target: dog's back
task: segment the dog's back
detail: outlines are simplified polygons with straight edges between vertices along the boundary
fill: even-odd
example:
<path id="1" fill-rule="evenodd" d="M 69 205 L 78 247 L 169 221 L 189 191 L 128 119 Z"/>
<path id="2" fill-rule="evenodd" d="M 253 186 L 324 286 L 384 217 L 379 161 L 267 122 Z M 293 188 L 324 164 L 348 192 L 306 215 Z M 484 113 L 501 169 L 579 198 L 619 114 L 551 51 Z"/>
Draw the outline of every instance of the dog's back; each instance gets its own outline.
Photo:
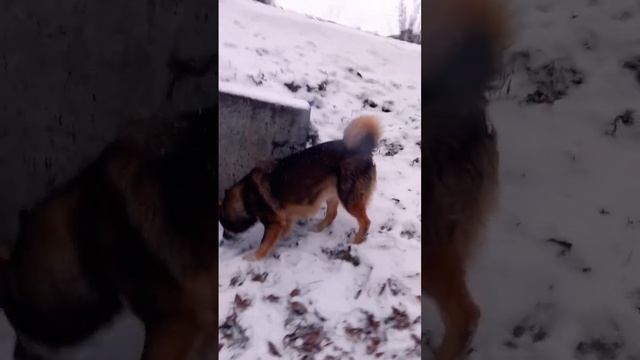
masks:
<path id="1" fill-rule="evenodd" d="M 423 184 L 424 202 L 422 219 L 424 231 L 422 246 L 422 287 L 437 303 L 446 327 L 444 338 L 436 353 L 436 360 L 461 359 L 476 327 L 480 313 L 470 295 L 466 285 L 466 263 L 474 245 L 478 239 L 493 206 L 498 184 L 497 134 L 487 119 L 485 91 L 499 69 L 501 53 L 507 39 L 505 13 L 497 0 L 456 0 L 438 1 L 425 2 L 427 18 L 423 32 L 425 48 L 423 53 L 422 96 L 424 137 Z"/>
<path id="2" fill-rule="evenodd" d="M 350 155 L 342 140 L 338 140 L 320 144 L 284 158 L 276 163 L 269 177 L 272 195 L 283 203 L 300 204 L 306 203 L 317 196 L 316 192 L 323 188 L 323 183 L 328 179 L 337 175 L 340 163 Z"/>
<path id="3" fill-rule="evenodd" d="M 372 158 L 372 152 L 377 145 L 380 135 L 378 120 L 371 116 L 362 116 L 353 120 L 345 130 L 343 139 L 322 143 L 291 155 L 278 161 L 269 176 L 272 196 L 285 203 L 299 204 L 314 200 L 328 179 L 335 178 L 335 186 L 339 187 L 341 182 L 347 181 L 349 177 L 366 174 L 376 170 Z M 351 192 L 353 189 L 342 189 L 346 192 Z"/>
<path id="4" fill-rule="evenodd" d="M 353 120 L 345 129 L 343 139 L 320 144 L 284 158 L 277 162 L 268 177 L 272 196 L 285 208 L 311 205 L 309 211 L 301 211 L 308 214 L 314 213 L 322 202 L 340 201 L 346 209 L 368 227 L 368 219 L 364 213 L 368 201 L 375 185 L 376 171 L 372 156 L 380 137 L 380 128 L 377 118 L 370 116 L 362 116 Z"/>

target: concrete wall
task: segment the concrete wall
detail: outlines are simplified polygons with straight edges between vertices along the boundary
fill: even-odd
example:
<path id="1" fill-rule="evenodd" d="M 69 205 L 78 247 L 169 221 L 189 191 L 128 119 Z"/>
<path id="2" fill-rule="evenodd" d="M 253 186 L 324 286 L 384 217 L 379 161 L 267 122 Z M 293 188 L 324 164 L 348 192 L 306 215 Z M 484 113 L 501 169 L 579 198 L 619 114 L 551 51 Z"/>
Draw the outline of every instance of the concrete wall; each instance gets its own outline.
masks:
<path id="1" fill-rule="evenodd" d="M 301 100 L 277 98 L 268 93 L 261 93 L 254 90 L 246 94 L 240 89 L 227 89 L 221 86 L 219 97 L 219 194 L 221 199 L 224 191 L 250 171 L 257 162 L 274 158 L 282 157 L 305 148 L 310 134 L 310 110 L 308 104 Z"/>
<path id="2" fill-rule="evenodd" d="M 217 36 L 217 0 L 153 0 L 139 1 L 123 0 L 101 1 L 73 0 L 3 0 L 0 6 L 0 241 L 12 241 L 16 233 L 18 210 L 29 206 L 53 187 L 76 173 L 79 167 L 91 160 L 118 130 L 125 129 L 133 117 L 147 115 L 162 106 L 186 110 L 213 104 L 217 95 L 217 50 L 215 40 Z"/>

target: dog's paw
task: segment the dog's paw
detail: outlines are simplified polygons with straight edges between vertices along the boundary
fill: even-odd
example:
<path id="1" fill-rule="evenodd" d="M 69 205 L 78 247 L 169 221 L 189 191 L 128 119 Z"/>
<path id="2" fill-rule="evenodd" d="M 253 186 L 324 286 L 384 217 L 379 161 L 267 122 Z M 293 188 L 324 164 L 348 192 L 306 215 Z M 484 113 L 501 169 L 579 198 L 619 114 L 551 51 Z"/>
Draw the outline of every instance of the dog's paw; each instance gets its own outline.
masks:
<path id="1" fill-rule="evenodd" d="M 358 232 L 355 236 L 352 242 L 352 244 L 359 245 L 357 244 L 362 244 L 366 239 L 366 235 L 367 234 Z"/>
<path id="2" fill-rule="evenodd" d="M 323 231 L 326 227 L 321 224 L 317 224 L 312 227 L 311 227 L 310 231 L 312 232 L 319 233 Z"/>
<path id="3" fill-rule="evenodd" d="M 251 252 L 246 254 L 242 257 L 242 258 L 247 261 L 254 262 L 260 260 L 255 252 Z"/>

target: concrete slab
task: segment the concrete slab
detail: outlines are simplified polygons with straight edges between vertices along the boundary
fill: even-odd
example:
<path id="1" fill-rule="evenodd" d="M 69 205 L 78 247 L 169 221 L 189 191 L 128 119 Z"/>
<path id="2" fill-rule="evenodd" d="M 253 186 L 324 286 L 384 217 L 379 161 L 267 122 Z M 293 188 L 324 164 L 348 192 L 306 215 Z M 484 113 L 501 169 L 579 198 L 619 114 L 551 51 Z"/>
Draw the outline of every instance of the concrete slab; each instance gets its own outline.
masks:
<path id="1" fill-rule="evenodd" d="M 220 83 L 219 88 L 219 197 L 222 198 L 225 190 L 245 175 L 260 161 L 282 157 L 305 148 L 310 136 L 310 105 L 305 101 L 288 97 L 279 96 L 261 89 L 245 88 L 235 85 Z"/>
<path id="2" fill-rule="evenodd" d="M 119 128 L 125 127 L 133 118 L 155 112 L 161 105 L 170 105 L 179 110 L 189 110 L 213 104 L 217 95 L 216 45 L 210 40 L 217 35 L 216 3 L 209 0 L 193 0 L 180 2 L 180 6 L 166 1 L 133 1 L 92 2 L 35 0 L 31 1 L 4 0 L 0 15 L 0 131 L 0 241 L 12 242 L 17 232 L 19 210 L 30 206 L 54 187 L 76 174 L 79 168 L 93 159 L 106 143 L 114 137 Z"/>

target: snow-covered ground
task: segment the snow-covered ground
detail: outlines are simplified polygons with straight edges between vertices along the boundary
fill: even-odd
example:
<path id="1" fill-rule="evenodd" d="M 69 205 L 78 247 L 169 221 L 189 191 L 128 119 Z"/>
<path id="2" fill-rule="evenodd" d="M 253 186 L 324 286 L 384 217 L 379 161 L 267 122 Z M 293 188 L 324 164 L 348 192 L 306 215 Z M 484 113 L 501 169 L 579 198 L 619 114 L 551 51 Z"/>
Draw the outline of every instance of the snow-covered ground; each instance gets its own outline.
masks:
<path id="1" fill-rule="evenodd" d="M 236 241 L 221 242 L 219 260 L 219 283 L 220 359 L 299 359 L 307 355 L 309 359 L 351 359 L 378 358 L 419 359 L 420 315 L 420 82 L 420 47 L 367 33 L 245 0 L 221 0 L 220 7 L 219 40 L 219 76 L 221 84 L 232 83 L 247 87 L 258 87 L 282 96 L 299 98 L 312 103 L 311 120 L 322 142 L 341 138 L 347 123 L 359 114 L 378 114 L 384 131 L 382 145 L 374 157 L 378 172 L 378 184 L 369 208 L 372 225 L 367 241 L 363 244 L 349 247 L 357 222 L 342 207 L 332 226 L 322 233 L 308 232 L 309 225 L 324 216 L 323 209 L 308 225 L 299 225 L 288 238 L 282 239 L 268 258 L 260 262 L 247 262 L 241 256 L 259 245 L 263 227 L 259 224 Z"/>
<path id="2" fill-rule="evenodd" d="M 351 0 L 347 1 L 341 0 L 275 0 L 275 5 L 289 11 L 310 15 L 314 17 L 331 21 L 340 24 L 370 32 L 382 35 L 395 35 L 400 33 L 399 22 L 399 14 L 400 2 L 404 1 L 407 9 L 411 12 L 414 8 L 414 4 L 421 0 Z"/>
<path id="3" fill-rule="evenodd" d="M 635 124 L 621 116 L 612 135 L 614 119 L 628 110 L 640 111 L 640 61 L 634 75 L 632 57 L 640 55 L 640 2 L 621 0 L 515 0 L 511 2 L 516 32 L 513 46 L 507 54 L 509 64 L 502 89 L 493 95 L 489 111 L 498 131 L 501 162 L 501 188 L 500 205 L 469 274 L 470 287 L 483 312 L 470 359 L 551 360 L 578 359 L 640 359 L 640 113 L 635 113 Z M 441 336 L 442 327 L 431 302 L 423 310 L 425 340 L 435 344 Z"/>
<path id="4" fill-rule="evenodd" d="M 72 348 L 59 350 L 57 353 L 49 353 L 52 357 L 46 359 L 51 360 L 135 360 L 139 359 L 142 352 L 144 329 L 142 323 L 138 320 L 129 312 L 127 310 L 114 318 L 113 322 L 106 326 L 84 343 Z M 2 313 L 0 313 L 0 360 L 12 360 L 15 340 L 15 335 L 13 330 Z"/>

